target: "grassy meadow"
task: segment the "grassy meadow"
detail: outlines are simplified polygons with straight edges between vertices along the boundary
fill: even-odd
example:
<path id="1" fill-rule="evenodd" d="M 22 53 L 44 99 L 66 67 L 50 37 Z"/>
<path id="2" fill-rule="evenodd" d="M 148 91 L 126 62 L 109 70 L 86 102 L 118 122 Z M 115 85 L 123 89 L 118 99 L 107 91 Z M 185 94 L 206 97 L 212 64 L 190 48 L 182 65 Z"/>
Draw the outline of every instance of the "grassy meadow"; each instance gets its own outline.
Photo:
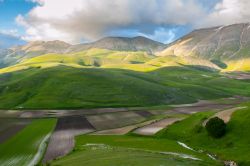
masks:
<path id="1" fill-rule="evenodd" d="M 131 70 L 96 68 L 77 68 L 66 66 L 59 66 L 55 67 L 42 69 L 37 68 L 33 68 L 17 72 L 1 74 L 0 77 L 0 109 L 59 109 L 109 107 L 144 107 L 151 106 L 194 102 L 200 99 L 213 99 L 238 95 L 249 95 L 250 85 L 248 81 L 230 79 L 217 72 L 206 70 L 202 71 L 193 67 L 170 67 L 158 69 L 150 72 L 140 72 Z"/>

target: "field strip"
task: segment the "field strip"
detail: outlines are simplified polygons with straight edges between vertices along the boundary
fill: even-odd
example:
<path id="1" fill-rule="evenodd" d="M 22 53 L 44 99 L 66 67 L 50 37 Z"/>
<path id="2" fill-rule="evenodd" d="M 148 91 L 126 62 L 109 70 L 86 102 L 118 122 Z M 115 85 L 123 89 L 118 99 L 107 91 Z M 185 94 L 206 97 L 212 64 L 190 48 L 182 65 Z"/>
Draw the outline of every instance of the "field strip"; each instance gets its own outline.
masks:
<path id="1" fill-rule="evenodd" d="M 135 124 L 140 123 L 146 120 L 146 118 L 134 112 L 131 111 L 129 112 L 111 113 L 109 114 L 96 115 L 86 116 L 87 120 L 94 126 L 96 130 L 105 130 L 119 128 L 126 126 Z"/>
<path id="2" fill-rule="evenodd" d="M 222 111 L 218 112 L 214 115 L 208 119 L 203 122 L 203 126 L 207 125 L 206 124 L 211 118 L 216 117 L 220 118 L 221 119 L 226 123 L 228 123 L 230 120 L 233 113 L 238 110 L 243 109 L 248 107 L 236 107 L 234 108 L 229 109 Z"/>
<path id="3" fill-rule="evenodd" d="M 167 118 L 160 120 L 154 123 L 144 126 L 133 131 L 133 133 L 135 133 L 141 135 L 153 135 L 157 133 L 157 132 L 170 125 L 178 121 L 180 121 L 184 119 L 185 118 Z"/>
<path id="4" fill-rule="evenodd" d="M 148 121 L 141 123 L 133 125 L 127 126 L 120 128 L 106 130 L 98 131 L 94 133 L 90 134 L 93 135 L 122 135 L 126 134 L 131 131 L 139 127 L 141 127 L 152 123 L 156 121 L 155 120 L 151 120 L 149 121 Z"/>
<path id="5" fill-rule="evenodd" d="M 43 159 L 43 163 L 50 161 L 59 157 L 65 156 L 67 154 L 73 149 L 75 144 L 75 139 L 74 141 L 75 136 L 82 134 L 87 134 L 85 133 L 93 132 L 95 129 L 88 121 L 85 117 L 81 116 L 75 116 L 73 117 L 63 117 L 58 119 L 55 130 L 50 138 L 47 150 Z"/>

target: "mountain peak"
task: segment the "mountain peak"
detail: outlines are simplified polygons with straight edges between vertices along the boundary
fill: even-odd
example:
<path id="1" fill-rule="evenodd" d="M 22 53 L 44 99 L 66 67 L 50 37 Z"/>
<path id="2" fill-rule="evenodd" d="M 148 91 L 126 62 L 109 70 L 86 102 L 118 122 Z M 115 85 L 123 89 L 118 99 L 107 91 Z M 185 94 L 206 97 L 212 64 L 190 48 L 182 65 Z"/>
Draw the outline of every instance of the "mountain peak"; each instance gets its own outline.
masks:
<path id="1" fill-rule="evenodd" d="M 105 37 L 94 42 L 85 44 L 81 44 L 74 46 L 72 46 L 69 50 L 69 52 L 75 52 L 84 50 L 92 48 L 96 48 L 112 50 L 125 51 L 145 51 L 149 53 L 154 53 L 152 52 L 158 51 L 164 48 L 165 46 L 164 44 L 141 36 L 133 37 L 118 37 L 113 36 L 109 37 Z"/>

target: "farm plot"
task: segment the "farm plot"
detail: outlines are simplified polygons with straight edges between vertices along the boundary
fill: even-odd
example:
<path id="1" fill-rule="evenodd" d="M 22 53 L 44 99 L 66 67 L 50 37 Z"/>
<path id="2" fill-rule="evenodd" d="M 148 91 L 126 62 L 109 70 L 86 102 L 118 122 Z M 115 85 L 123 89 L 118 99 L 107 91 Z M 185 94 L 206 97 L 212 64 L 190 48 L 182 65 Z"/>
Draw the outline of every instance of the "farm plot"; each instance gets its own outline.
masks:
<path id="1" fill-rule="evenodd" d="M 133 125 L 123 127 L 119 128 L 106 130 L 98 131 L 92 134 L 93 135 L 122 135 L 126 134 L 134 129 L 138 128 L 139 127 L 147 125 L 152 123 L 156 120 L 151 120 L 141 123 Z"/>
<path id="2" fill-rule="evenodd" d="M 49 161 L 65 155 L 71 151 L 73 149 L 74 145 L 74 138 L 76 135 L 83 134 L 93 131 L 94 131 L 94 127 L 90 124 L 86 118 L 82 116 L 75 116 L 71 117 L 65 117 L 59 118 L 54 132 L 51 137 L 49 142 L 48 147 L 43 160 L 43 164 Z"/>
<path id="3" fill-rule="evenodd" d="M 153 115 L 151 112 L 147 111 L 135 111 L 136 114 L 137 112 L 137 114 L 146 118 L 152 117 Z"/>
<path id="4" fill-rule="evenodd" d="M 118 128 L 134 124 L 139 123 L 145 120 L 146 120 L 146 118 L 136 113 L 131 111 L 132 112 L 127 112 L 111 113 L 99 115 L 87 116 L 88 121 L 98 130 L 102 130 Z"/>
<path id="5" fill-rule="evenodd" d="M 1 119 L 0 120 L 0 144 L 4 142 L 13 136 L 20 131 L 27 125 L 32 121 L 25 119 L 7 119 L 3 118 Z"/>
<path id="6" fill-rule="evenodd" d="M 184 118 L 168 118 L 161 120 L 148 125 L 142 127 L 137 129 L 134 131 L 132 132 L 140 135 L 153 135 L 162 129 L 174 123 L 183 119 Z"/>
<path id="7" fill-rule="evenodd" d="M 220 111 L 222 110 L 231 108 L 233 106 L 230 104 L 223 104 L 217 103 L 206 101 L 199 101 L 198 103 L 193 104 L 181 105 L 176 107 L 176 108 L 172 109 L 172 111 L 179 113 L 186 114 L 193 114 L 199 112 L 212 111 L 210 110 Z"/>
<path id="8" fill-rule="evenodd" d="M 29 166 L 36 165 L 41 159 L 46 147 L 46 142 L 48 139 L 55 125 L 56 121 L 55 119 L 41 119 L 37 120 L 33 120 L 29 125 L 19 132 L 14 136 L 2 144 L 0 144 L 0 165 L 3 166 Z"/>

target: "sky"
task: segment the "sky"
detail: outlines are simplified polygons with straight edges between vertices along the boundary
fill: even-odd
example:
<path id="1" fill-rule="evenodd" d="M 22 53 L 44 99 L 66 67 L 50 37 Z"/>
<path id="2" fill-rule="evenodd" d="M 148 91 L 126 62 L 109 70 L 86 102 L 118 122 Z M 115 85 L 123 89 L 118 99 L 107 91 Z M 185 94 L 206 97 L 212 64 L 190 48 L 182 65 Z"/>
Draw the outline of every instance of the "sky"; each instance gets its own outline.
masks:
<path id="1" fill-rule="evenodd" d="M 122 36 L 126 37 L 143 36 L 165 43 L 169 43 L 190 32 L 195 29 L 232 24 L 237 23 L 250 22 L 250 0 L 0 0 L 0 47 L 8 47 L 8 46 L 36 40 L 61 40 L 73 44 L 94 41 L 106 36 Z"/>

